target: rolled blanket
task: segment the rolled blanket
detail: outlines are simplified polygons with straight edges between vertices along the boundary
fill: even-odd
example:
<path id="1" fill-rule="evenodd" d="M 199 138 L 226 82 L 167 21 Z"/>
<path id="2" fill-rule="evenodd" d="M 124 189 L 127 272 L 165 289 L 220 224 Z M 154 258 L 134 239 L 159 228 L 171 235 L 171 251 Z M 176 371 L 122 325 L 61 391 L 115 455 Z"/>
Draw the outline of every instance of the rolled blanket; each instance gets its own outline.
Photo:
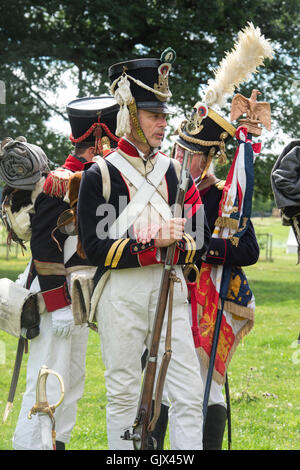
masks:
<path id="1" fill-rule="evenodd" d="M 5 183 L 11 187 L 26 190 L 33 190 L 37 181 L 41 178 L 43 172 L 48 172 L 49 170 L 47 157 L 43 150 L 38 146 L 27 142 L 25 137 L 18 137 L 17 139 L 7 138 L 1 143 L 0 150 L 0 177 Z"/>
<path id="2" fill-rule="evenodd" d="M 300 206 L 300 182 L 299 178 L 300 170 L 300 140 L 293 140 L 283 150 L 276 162 L 271 172 L 271 183 L 276 205 L 280 209 L 282 209 L 291 206 Z"/>

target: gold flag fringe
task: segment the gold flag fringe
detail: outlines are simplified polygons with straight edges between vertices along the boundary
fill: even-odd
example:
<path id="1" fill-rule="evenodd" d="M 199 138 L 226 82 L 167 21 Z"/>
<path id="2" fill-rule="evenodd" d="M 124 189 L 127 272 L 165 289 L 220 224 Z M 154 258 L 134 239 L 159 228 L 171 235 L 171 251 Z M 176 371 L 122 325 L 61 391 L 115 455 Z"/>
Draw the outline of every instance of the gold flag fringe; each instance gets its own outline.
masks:
<path id="1" fill-rule="evenodd" d="M 225 367 L 225 371 L 227 371 L 230 362 L 235 352 L 237 347 L 240 342 L 252 329 L 254 325 L 254 313 L 253 309 L 248 308 L 239 311 L 239 315 L 243 318 L 247 318 L 247 323 L 236 333 L 234 342 L 229 352 L 228 356 L 224 365 Z M 210 357 L 207 353 L 202 347 L 197 347 L 196 351 L 200 359 L 202 359 L 204 366 L 208 369 L 209 365 Z M 223 375 L 214 368 L 213 373 L 213 378 L 219 385 L 224 385 L 226 378 L 226 374 Z M 223 311 L 226 311 L 225 307 Z M 227 305 L 231 302 L 228 302 L 227 304 Z"/>
<path id="2" fill-rule="evenodd" d="M 236 231 L 238 230 L 238 223 L 239 221 L 235 219 L 227 217 L 218 217 L 215 223 L 215 227 L 216 226 L 223 228 L 225 227 Z"/>
<path id="3" fill-rule="evenodd" d="M 238 237 L 232 236 L 230 239 L 230 240 L 233 246 L 234 245 L 236 247 L 238 246 L 240 238 Z"/>

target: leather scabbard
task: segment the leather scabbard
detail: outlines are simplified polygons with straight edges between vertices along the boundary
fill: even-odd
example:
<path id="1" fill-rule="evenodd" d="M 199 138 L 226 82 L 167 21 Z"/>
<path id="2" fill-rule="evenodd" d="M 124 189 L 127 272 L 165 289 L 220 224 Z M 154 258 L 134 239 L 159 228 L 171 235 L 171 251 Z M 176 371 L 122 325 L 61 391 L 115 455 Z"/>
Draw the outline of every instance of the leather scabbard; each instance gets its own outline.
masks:
<path id="1" fill-rule="evenodd" d="M 4 412 L 3 419 L 2 423 L 5 423 L 10 412 L 12 408 L 19 377 L 20 370 L 24 351 L 27 340 L 25 338 L 21 337 L 20 336 L 18 343 L 13 373 L 10 386 L 6 407 Z"/>

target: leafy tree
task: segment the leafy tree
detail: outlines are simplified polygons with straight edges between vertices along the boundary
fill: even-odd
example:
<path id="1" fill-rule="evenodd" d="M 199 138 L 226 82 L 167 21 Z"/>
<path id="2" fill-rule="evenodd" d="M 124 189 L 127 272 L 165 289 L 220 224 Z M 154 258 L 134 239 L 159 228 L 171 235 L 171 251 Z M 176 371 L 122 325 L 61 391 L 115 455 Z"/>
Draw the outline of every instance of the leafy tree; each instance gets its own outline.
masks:
<path id="1" fill-rule="evenodd" d="M 270 148 L 275 140 L 278 147 L 283 143 L 279 135 L 279 129 L 290 138 L 299 135 L 299 129 L 296 96 L 299 71 L 299 0 L 245 0 L 242 4 L 237 0 L 145 0 L 115 0 L 108 2 L 101 0 L 75 0 L 71 2 L 64 0 L 35 1 L 21 0 L 2 0 L 0 7 L 0 79 L 6 83 L 7 95 L 5 110 L 0 105 L 2 118 L 0 137 L 23 134 L 43 146 L 53 162 L 60 163 L 70 148 L 69 142 L 63 134 L 55 133 L 49 129 L 47 122 L 51 116 L 58 115 L 67 120 L 65 109 L 66 103 L 54 105 L 49 102 L 48 93 L 55 90 L 60 85 L 64 71 L 74 70 L 74 82 L 78 88 L 78 96 L 107 93 L 109 84 L 107 71 L 109 66 L 116 62 L 139 57 L 158 57 L 166 47 L 171 46 L 176 50 L 177 56 L 171 77 L 172 104 L 176 105 L 179 113 L 186 113 L 199 100 L 209 78 L 213 78 L 213 72 L 226 51 L 230 50 L 239 30 L 245 27 L 248 21 L 261 28 L 262 33 L 272 41 L 276 54 L 273 61 L 266 61 L 265 67 L 238 91 L 248 97 L 254 87 L 263 92 L 263 100 L 271 102 L 273 123 L 273 132 L 263 145 L 265 149 Z M 270 195 L 271 189 L 264 172 L 270 170 L 271 159 L 265 151 L 259 170 L 256 190 Z M 230 101 L 222 112 L 228 117 Z M 260 172 L 264 181 L 261 187 Z M 228 156 L 233 156 L 229 147 Z"/>

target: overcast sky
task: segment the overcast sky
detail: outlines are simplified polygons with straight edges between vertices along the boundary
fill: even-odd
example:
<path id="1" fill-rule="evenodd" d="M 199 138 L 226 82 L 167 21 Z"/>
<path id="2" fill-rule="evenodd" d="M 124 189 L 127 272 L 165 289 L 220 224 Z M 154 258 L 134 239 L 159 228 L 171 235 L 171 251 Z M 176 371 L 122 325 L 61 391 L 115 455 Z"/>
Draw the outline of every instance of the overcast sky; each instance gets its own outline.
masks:
<path id="1" fill-rule="evenodd" d="M 61 82 L 65 87 L 61 86 L 57 88 L 56 93 L 47 93 L 46 100 L 50 103 L 57 103 L 64 112 L 69 102 L 77 98 L 78 88 L 73 83 L 72 78 L 72 70 L 65 73 Z M 59 116 L 57 116 L 50 119 L 49 126 L 55 130 L 62 133 L 69 139 L 70 129 L 69 123 Z M 183 114 L 179 115 L 178 114 L 169 118 L 169 121 L 176 129 L 180 123 L 185 117 Z M 161 150 L 166 153 L 169 153 L 173 144 L 175 137 L 164 141 Z M 278 143 L 278 132 L 275 139 L 274 137 L 274 152 L 279 155 L 282 149 L 282 148 Z M 266 129 L 263 129 L 262 135 L 259 139 L 255 138 L 256 141 L 260 140 L 263 144 L 264 136 L 270 138 L 270 136 Z M 281 136 L 284 142 L 284 146 L 290 142 L 290 138 L 282 134 Z M 216 111 L 222 113 L 218 108 Z M 226 116 L 224 116 L 226 120 Z"/>

